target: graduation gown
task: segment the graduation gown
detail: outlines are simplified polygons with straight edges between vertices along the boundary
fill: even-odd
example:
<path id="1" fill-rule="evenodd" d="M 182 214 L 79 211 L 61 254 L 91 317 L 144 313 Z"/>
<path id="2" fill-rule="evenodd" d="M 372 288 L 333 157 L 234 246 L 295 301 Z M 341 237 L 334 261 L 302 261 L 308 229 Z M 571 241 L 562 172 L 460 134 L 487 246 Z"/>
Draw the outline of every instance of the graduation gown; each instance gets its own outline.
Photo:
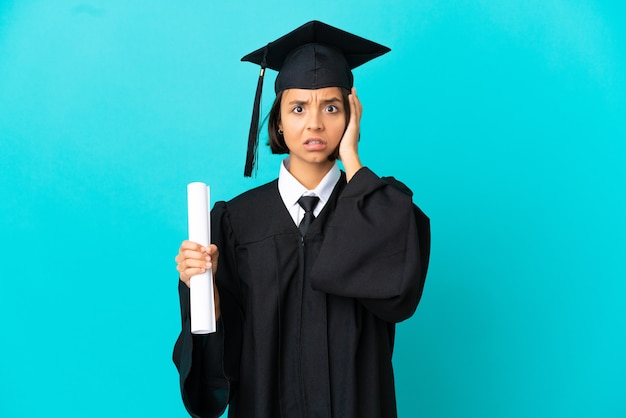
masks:
<path id="1" fill-rule="evenodd" d="M 277 180 L 249 191 L 228 202 L 217 202 L 212 212 L 212 241 L 220 248 L 219 265 L 215 277 L 220 296 L 221 314 L 216 333 L 204 336 L 190 334 L 189 293 L 188 287 L 179 281 L 182 329 L 174 349 L 173 359 L 179 371 L 183 402 L 192 417 L 217 417 L 229 406 L 229 417 L 259 418 L 294 417 L 397 417 L 392 362 L 395 324 L 413 315 L 421 296 L 428 264 L 430 245 L 429 219 L 412 203 L 410 190 L 392 178 L 380 178 L 364 167 L 347 184 L 343 173 L 326 205 L 311 225 L 305 237 L 301 235 L 280 198 Z"/>

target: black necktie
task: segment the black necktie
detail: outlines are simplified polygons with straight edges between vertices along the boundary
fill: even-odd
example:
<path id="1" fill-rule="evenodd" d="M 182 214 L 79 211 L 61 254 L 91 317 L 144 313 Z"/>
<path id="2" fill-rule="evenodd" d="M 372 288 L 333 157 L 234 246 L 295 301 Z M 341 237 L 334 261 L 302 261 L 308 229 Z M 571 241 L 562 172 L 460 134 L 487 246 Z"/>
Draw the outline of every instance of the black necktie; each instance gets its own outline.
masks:
<path id="1" fill-rule="evenodd" d="M 305 235 L 309 227 L 315 218 L 313 211 L 319 201 L 319 197 L 315 196 L 303 196 L 297 201 L 303 209 L 304 209 L 305 213 L 303 218 L 299 225 L 299 228 L 302 236 L 306 236 Z"/>

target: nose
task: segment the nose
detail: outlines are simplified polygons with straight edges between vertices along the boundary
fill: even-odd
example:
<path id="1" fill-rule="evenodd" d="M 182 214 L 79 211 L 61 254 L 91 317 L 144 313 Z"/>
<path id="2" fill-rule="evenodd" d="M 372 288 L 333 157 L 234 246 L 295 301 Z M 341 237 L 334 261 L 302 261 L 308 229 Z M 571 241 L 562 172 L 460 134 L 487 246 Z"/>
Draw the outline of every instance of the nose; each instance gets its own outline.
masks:
<path id="1" fill-rule="evenodd" d="M 321 112 L 318 110 L 313 110 L 309 112 L 307 122 L 307 129 L 312 130 L 319 130 L 323 129 L 323 124 Z"/>

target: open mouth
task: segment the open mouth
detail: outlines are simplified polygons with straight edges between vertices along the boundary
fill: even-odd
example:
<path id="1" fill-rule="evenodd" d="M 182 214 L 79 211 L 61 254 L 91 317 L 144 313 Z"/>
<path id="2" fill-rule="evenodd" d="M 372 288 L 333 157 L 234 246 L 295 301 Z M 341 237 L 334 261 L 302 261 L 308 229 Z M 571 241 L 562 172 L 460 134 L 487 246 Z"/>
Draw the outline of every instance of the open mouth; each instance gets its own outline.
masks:
<path id="1" fill-rule="evenodd" d="M 317 151 L 321 151 L 325 150 L 327 145 L 325 141 L 319 138 L 308 138 L 304 143 L 304 148 L 305 150 L 314 152 Z"/>

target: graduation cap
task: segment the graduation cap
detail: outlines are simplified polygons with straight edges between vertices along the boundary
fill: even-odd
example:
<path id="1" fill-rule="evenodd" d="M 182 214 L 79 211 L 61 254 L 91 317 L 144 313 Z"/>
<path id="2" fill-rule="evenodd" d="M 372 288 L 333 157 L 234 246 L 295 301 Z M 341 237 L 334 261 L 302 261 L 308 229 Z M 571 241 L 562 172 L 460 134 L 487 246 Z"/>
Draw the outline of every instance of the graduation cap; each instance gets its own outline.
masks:
<path id="1" fill-rule="evenodd" d="M 351 70 L 391 50 L 389 48 L 318 21 L 311 21 L 261 48 L 245 56 L 240 60 L 251 62 L 261 66 L 253 108 L 252 119 L 249 133 L 247 153 L 244 176 L 250 177 L 255 165 L 258 138 L 260 101 L 265 70 L 269 68 L 279 72 L 275 82 L 275 93 L 291 88 L 306 89 L 318 89 L 328 87 L 341 87 L 350 90 L 353 85 L 353 76 Z"/>

